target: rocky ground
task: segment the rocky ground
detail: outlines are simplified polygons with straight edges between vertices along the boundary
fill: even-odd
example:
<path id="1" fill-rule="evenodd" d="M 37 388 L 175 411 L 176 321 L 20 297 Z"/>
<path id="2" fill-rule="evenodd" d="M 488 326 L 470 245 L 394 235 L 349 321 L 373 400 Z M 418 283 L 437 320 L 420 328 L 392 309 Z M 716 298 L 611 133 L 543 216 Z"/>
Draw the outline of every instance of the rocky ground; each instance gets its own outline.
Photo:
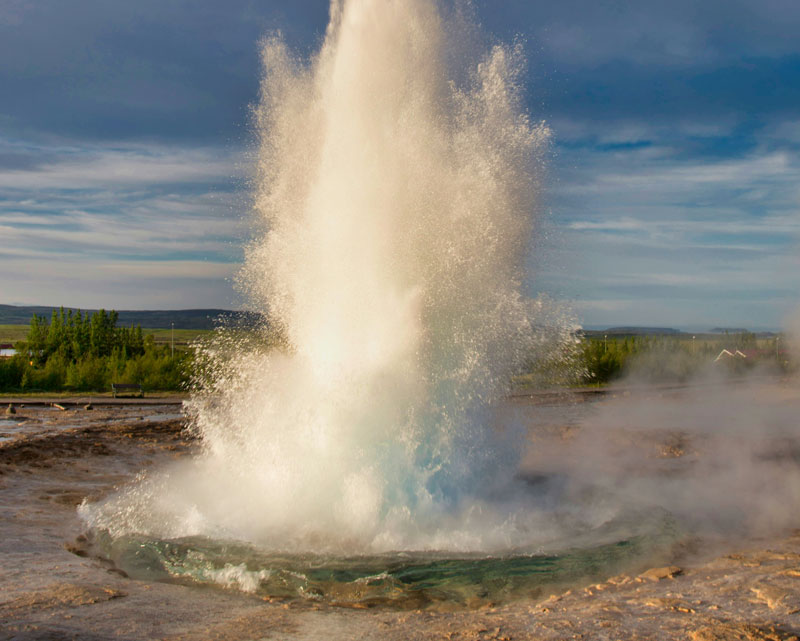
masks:
<path id="1" fill-rule="evenodd" d="M 476 610 L 398 611 L 386 608 L 357 609 L 298 601 L 272 601 L 227 590 L 131 580 L 97 559 L 82 555 L 81 524 L 74 509 L 86 497 L 97 500 L 147 466 L 191 453 L 196 444 L 186 438 L 172 408 L 130 410 L 112 406 L 93 412 L 79 406 L 54 415 L 49 408 L 18 408 L 15 418 L 32 424 L 0 442 L 0 639 L 31 640 L 238 639 L 593 639 L 689 639 L 699 641 L 796 639 L 800 629 L 800 535 L 781 526 L 743 541 L 715 540 L 712 555 L 705 545 L 701 554 L 677 559 L 678 565 L 652 568 L 641 574 L 611 577 L 607 581 L 545 598 Z M 670 432 L 654 450 L 661 459 L 679 458 L 692 449 Z M 578 427 L 573 425 L 539 434 L 567 443 Z M 48 421 L 63 424 L 63 429 L 44 429 Z"/>

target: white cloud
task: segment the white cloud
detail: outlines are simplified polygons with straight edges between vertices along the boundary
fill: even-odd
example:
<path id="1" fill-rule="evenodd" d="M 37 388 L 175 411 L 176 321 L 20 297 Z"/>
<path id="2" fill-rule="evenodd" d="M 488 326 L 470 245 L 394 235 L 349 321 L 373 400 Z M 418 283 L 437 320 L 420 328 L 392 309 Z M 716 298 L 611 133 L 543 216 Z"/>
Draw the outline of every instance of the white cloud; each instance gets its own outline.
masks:
<path id="1" fill-rule="evenodd" d="M 598 299 L 594 300 L 579 300 L 574 303 L 576 308 L 583 312 L 592 311 L 597 311 L 617 313 L 623 312 L 631 309 L 635 303 L 630 300 Z"/>
<path id="2" fill-rule="evenodd" d="M 562 226 L 561 246 L 554 249 L 557 264 L 567 267 L 560 273 L 545 273 L 561 291 L 577 299 L 576 306 L 588 324 L 678 324 L 715 323 L 778 327 L 782 313 L 800 299 L 800 182 L 800 149 L 770 145 L 771 132 L 763 133 L 762 142 L 736 158 L 686 154 L 674 140 L 664 140 L 657 128 L 651 131 L 620 127 L 619 137 L 650 139 L 645 147 L 604 148 L 598 136 L 575 129 L 577 146 L 561 148 L 558 167 L 565 173 L 551 191 L 554 220 Z"/>
<path id="3" fill-rule="evenodd" d="M 704 190 L 728 188 L 732 191 L 755 187 L 764 183 L 775 185 L 782 182 L 782 189 L 794 190 L 799 165 L 798 158 L 786 152 L 759 154 L 733 160 L 715 161 L 686 161 L 660 154 L 654 157 L 651 149 L 645 150 L 616 150 L 610 154 L 585 152 L 587 164 L 583 169 L 587 179 L 584 183 L 571 183 L 564 188 L 570 192 L 589 195 L 614 194 L 621 202 L 642 200 L 643 195 L 650 203 L 666 203 L 682 200 L 691 205 L 691 197 L 701 195 Z M 720 193 L 715 191 L 705 193 L 719 200 Z M 617 162 L 609 163 L 608 155 L 613 155 Z M 604 170 L 603 166 L 614 167 L 612 171 Z"/>
<path id="4" fill-rule="evenodd" d="M 7 215 L 0 213 L 0 234 L 6 241 L 6 247 L 1 251 L 28 251 L 33 255 L 81 251 L 88 254 L 111 255 L 115 254 L 168 255 L 183 252 L 220 252 L 233 256 L 239 253 L 234 243 L 243 233 L 240 222 L 221 215 L 217 218 L 189 213 L 179 215 L 149 208 L 147 213 L 134 216 L 123 213 L 91 213 L 80 210 L 67 210 L 60 214 L 28 214 L 13 212 Z"/>
<path id="5" fill-rule="evenodd" d="M 618 218 L 613 220 L 601 221 L 574 221 L 567 224 L 568 229 L 580 231 L 588 230 L 592 231 L 596 230 L 609 231 L 639 231 L 646 230 L 649 226 L 643 221 L 637 220 L 633 218 Z"/>
<path id="6" fill-rule="evenodd" d="M 242 259 L 241 245 L 248 234 L 245 218 L 250 202 L 241 190 L 244 155 L 211 149 L 148 147 L 141 145 L 119 146 L 28 148 L 29 153 L 47 161 L 28 163 L 18 170 L 0 169 L 0 239 L 0 269 L 4 275 L 3 298 L 31 303 L 110 307 L 127 308 L 162 306 L 209 306 L 208 299 L 231 302 L 235 298 L 229 281 Z"/>
<path id="7" fill-rule="evenodd" d="M 152 186 L 179 183 L 231 182 L 242 179 L 243 155 L 216 148 L 185 149 L 136 145 L 132 146 L 112 148 L 102 146 L 74 151 L 62 149 L 50 150 L 51 158 L 47 158 L 48 150 L 40 149 L 41 161 L 36 167 L 18 169 L 0 167 L 0 186 L 8 189 L 67 190 L 114 188 L 129 189 L 138 186 Z"/>
<path id="8" fill-rule="evenodd" d="M 123 261 L 117 260 L 105 262 L 79 256 L 36 257 L 35 261 L 24 256 L 2 259 L 4 275 L 3 299 L 24 304 L 41 304 L 91 308 L 101 307 L 123 309 L 160 308 L 171 309 L 193 307 L 230 307 L 238 302 L 231 286 L 231 280 L 238 270 L 238 265 L 205 261 Z"/>
<path id="9" fill-rule="evenodd" d="M 695 139 L 708 140 L 725 140 L 737 137 L 737 129 L 742 123 L 740 119 L 727 115 L 715 115 L 711 120 L 706 116 L 696 116 L 690 119 L 678 117 L 674 120 L 664 121 L 644 115 L 639 119 L 631 119 L 629 114 L 626 119 L 597 122 L 590 119 L 577 120 L 570 118 L 556 117 L 548 123 L 558 150 L 561 168 L 578 171 L 600 164 L 601 174 L 616 166 L 625 172 L 629 165 L 635 164 L 637 169 L 643 169 L 642 163 L 670 162 L 685 155 L 686 142 Z M 765 129 L 762 133 L 765 139 L 774 140 L 769 134 L 773 129 Z M 698 162 L 697 155 L 691 163 Z"/>

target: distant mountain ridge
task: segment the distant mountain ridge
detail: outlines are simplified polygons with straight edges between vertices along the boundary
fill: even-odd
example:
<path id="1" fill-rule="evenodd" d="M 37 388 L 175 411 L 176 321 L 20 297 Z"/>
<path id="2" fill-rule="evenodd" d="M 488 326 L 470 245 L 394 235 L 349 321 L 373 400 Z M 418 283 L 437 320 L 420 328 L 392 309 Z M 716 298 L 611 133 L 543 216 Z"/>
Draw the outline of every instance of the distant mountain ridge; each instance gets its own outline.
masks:
<path id="1" fill-rule="evenodd" d="M 719 334 L 725 334 L 736 335 L 744 333 L 750 333 L 752 331 L 742 328 L 724 328 L 718 327 L 708 330 L 698 330 L 688 331 L 679 329 L 664 327 L 632 326 L 617 327 L 584 329 L 580 332 L 589 337 L 600 337 L 663 336 L 685 337 L 690 336 L 709 336 Z M 754 330 L 752 333 L 759 338 L 767 338 L 775 336 L 780 331 L 764 330 Z"/>
<path id="2" fill-rule="evenodd" d="M 657 327 L 625 326 L 627 327 L 610 327 L 606 329 L 583 330 L 585 334 L 590 336 L 601 335 L 628 336 L 663 335 L 678 335 L 684 332 L 673 328 Z"/>
<path id="3" fill-rule="evenodd" d="M 116 310 L 119 315 L 118 324 L 122 326 L 139 325 L 144 328 L 153 329 L 161 328 L 168 329 L 174 324 L 175 329 L 190 329 L 197 330 L 212 329 L 222 323 L 240 326 L 254 326 L 263 321 L 263 316 L 255 312 L 218 309 L 160 310 Z M 53 311 L 60 307 L 36 306 L 17 306 L 0 304 L 0 324 L 28 324 L 33 314 L 44 317 L 49 321 Z M 98 311 L 93 309 L 81 309 L 83 314 Z M 78 308 L 72 308 L 74 313 Z"/>

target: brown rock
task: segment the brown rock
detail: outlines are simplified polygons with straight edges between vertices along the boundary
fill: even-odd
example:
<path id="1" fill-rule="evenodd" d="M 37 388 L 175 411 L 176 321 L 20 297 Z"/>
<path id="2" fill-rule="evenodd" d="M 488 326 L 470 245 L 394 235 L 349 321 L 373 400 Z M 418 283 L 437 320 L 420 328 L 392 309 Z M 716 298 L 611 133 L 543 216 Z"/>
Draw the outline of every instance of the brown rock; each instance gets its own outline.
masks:
<path id="1" fill-rule="evenodd" d="M 640 577 L 654 581 L 658 581 L 664 579 L 673 577 L 682 573 L 681 567 L 673 566 L 665 566 L 667 567 L 652 568 L 641 574 Z"/>
<path id="2" fill-rule="evenodd" d="M 692 631 L 688 634 L 691 641 L 797 641 L 797 636 L 773 626 L 764 627 L 745 623 L 719 623 Z"/>
<path id="3" fill-rule="evenodd" d="M 0 606 L 0 617 L 5 613 L 19 610 L 26 611 L 46 610 L 51 608 L 60 606 L 73 607 L 93 604 L 127 596 L 126 593 L 113 588 L 89 585 L 78 585 L 65 583 L 57 584 L 25 594 Z"/>
<path id="4" fill-rule="evenodd" d="M 774 586 L 766 585 L 761 585 L 756 587 L 751 587 L 751 592 L 753 592 L 757 600 L 764 602 L 770 610 L 780 606 L 784 600 L 790 595 L 786 590 L 778 588 Z"/>

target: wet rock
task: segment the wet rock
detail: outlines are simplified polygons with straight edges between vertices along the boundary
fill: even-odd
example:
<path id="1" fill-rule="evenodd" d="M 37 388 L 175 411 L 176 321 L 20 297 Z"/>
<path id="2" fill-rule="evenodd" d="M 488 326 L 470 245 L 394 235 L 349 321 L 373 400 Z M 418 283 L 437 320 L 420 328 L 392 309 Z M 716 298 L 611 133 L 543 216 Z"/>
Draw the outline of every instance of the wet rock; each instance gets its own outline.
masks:
<path id="1" fill-rule="evenodd" d="M 743 566 L 752 568 L 761 566 L 762 562 L 761 560 L 742 553 L 732 553 L 723 558 Z"/>
<path id="2" fill-rule="evenodd" d="M 672 578 L 682 573 L 681 567 L 673 566 L 665 566 L 667 567 L 652 568 L 641 574 L 639 577 L 653 581 L 657 581 L 668 578 Z"/>
<path id="3" fill-rule="evenodd" d="M 705 627 L 689 632 L 690 641 L 798 641 L 798 637 L 775 626 L 761 626 L 745 623 L 721 623 Z"/>
<path id="4" fill-rule="evenodd" d="M 0 614 L 22 610 L 30 612 L 40 610 L 45 610 L 57 607 L 72 607 L 90 605 L 126 596 L 125 592 L 110 587 L 91 585 L 80 585 L 66 583 L 57 584 L 25 594 L 0 606 Z"/>
<path id="5" fill-rule="evenodd" d="M 755 595 L 756 599 L 766 604 L 770 610 L 779 607 L 788 596 L 790 596 L 787 590 L 769 585 L 760 585 L 751 588 L 751 592 Z"/>
<path id="6" fill-rule="evenodd" d="M 85 546 L 79 545 L 75 543 L 65 543 L 64 548 L 69 552 L 83 558 L 88 557 L 88 551 Z"/>
<path id="7" fill-rule="evenodd" d="M 667 609 L 678 612 L 691 612 L 695 611 L 684 603 L 681 599 L 672 597 L 652 597 L 642 601 L 643 605 L 654 608 Z"/>

